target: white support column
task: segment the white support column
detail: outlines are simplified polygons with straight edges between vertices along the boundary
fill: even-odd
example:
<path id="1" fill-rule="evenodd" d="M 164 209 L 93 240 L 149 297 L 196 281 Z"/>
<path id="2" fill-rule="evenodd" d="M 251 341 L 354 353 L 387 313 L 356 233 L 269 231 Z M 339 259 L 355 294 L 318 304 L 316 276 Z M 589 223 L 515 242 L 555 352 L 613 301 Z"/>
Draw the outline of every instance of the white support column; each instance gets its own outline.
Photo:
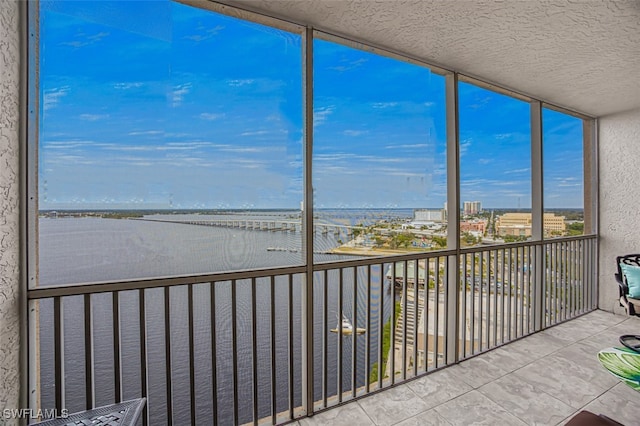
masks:
<path id="1" fill-rule="evenodd" d="M 20 31 L 20 5 L 18 1 L 0 1 L 0 81 L 0 295 L 0 359 L 0 409 L 23 408 L 21 381 L 21 350 L 23 325 L 21 320 L 23 297 L 21 290 L 20 241 L 20 138 Z M 6 424 L 18 424 L 18 420 L 8 420 Z"/>
<path id="2" fill-rule="evenodd" d="M 313 286 L 313 248 L 314 238 L 313 215 L 313 192 L 312 169 L 313 147 L 313 28 L 307 28 L 303 37 L 302 52 L 303 61 L 304 121 L 304 148 L 303 152 L 304 164 L 304 210 L 302 215 L 303 231 L 304 238 L 302 243 L 304 260 L 307 269 L 302 288 L 301 300 L 302 340 L 302 405 L 307 415 L 312 415 L 314 410 L 314 374 L 313 327 L 314 309 Z"/>
<path id="3" fill-rule="evenodd" d="M 532 241 L 542 241 L 544 237 L 544 221 L 543 217 L 544 213 L 543 186 L 543 152 L 542 129 L 542 107 L 540 102 L 535 100 L 530 102 L 531 132 L 531 147 L 532 221 Z M 543 328 L 544 322 L 544 264 L 544 251 L 542 245 L 535 246 L 533 263 L 532 267 L 533 273 L 534 295 L 534 329 L 537 331 Z"/>
<path id="4" fill-rule="evenodd" d="M 598 204 L 598 177 L 597 120 L 583 120 L 583 140 L 584 164 L 584 234 L 597 234 L 598 230 L 598 212 L 597 208 Z"/>
<path id="5" fill-rule="evenodd" d="M 458 74 L 446 74 L 446 114 L 447 136 L 447 249 L 456 250 L 456 254 L 449 256 L 448 261 L 446 291 L 446 360 L 449 365 L 457 362 L 459 355 L 459 295 L 458 285 L 460 280 L 458 263 L 459 257 L 460 241 L 459 223 L 460 219 L 459 148 L 458 103 Z"/>

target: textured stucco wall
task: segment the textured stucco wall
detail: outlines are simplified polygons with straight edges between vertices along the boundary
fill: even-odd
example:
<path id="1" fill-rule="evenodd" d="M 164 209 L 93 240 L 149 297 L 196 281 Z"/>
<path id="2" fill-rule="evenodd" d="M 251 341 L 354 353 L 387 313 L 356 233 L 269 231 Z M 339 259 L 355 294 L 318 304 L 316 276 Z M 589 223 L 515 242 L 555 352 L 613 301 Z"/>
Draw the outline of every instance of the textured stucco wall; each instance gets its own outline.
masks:
<path id="1" fill-rule="evenodd" d="M 624 312 L 618 305 L 618 289 L 613 275 L 615 271 L 615 257 L 623 254 L 640 253 L 640 191 L 637 187 L 640 183 L 640 109 L 600 118 L 599 146 L 600 186 L 600 248 L 599 277 L 600 288 L 599 307 L 607 311 Z"/>
<path id="2" fill-rule="evenodd" d="M 17 1 L 3 0 L 0 4 L 0 411 L 5 408 L 19 408 L 19 345 L 20 341 L 19 328 L 19 180 L 19 146 L 18 142 L 19 120 L 19 35 L 18 31 L 19 19 L 19 7 Z M 0 423 L 9 424 L 5 418 Z"/>

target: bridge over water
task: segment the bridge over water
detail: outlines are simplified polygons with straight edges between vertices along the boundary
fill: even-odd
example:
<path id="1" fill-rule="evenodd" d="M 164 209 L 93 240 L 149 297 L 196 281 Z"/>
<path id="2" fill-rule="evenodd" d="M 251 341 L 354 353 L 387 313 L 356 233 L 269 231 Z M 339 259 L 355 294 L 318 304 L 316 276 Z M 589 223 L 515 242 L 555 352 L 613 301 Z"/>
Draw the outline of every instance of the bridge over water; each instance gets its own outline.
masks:
<path id="1" fill-rule="evenodd" d="M 201 226 L 207 226 L 231 228 L 266 231 L 302 232 L 302 223 L 298 220 L 272 219 L 209 219 L 203 220 L 181 219 L 165 219 L 143 218 L 137 218 L 136 220 L 173 223 Z M 353 232 L 354 226 L 340 224 L 326 223 L 316 223 L 313 225 L 315 233 L 325 234 L 332 233 L 338 235 L 342 233 L 351 238 Z"/>

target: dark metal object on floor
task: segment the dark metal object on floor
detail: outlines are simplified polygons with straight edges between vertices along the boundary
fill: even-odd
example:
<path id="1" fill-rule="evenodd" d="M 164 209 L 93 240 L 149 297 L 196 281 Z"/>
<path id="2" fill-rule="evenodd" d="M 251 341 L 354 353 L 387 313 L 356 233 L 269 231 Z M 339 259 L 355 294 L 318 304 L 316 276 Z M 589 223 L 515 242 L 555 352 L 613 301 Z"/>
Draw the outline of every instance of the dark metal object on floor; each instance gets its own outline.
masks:
<path id="1" fill-rule="evenodd" d="M 97 426 L 134 426 L 136 423 L 143 409 L 146 402 L 146 398 L 139 398 L 89 410 L 72 414 L 68 416 L 44 421 L 36 424 L 39 426 L 82 426 L 86 425 Z"/>

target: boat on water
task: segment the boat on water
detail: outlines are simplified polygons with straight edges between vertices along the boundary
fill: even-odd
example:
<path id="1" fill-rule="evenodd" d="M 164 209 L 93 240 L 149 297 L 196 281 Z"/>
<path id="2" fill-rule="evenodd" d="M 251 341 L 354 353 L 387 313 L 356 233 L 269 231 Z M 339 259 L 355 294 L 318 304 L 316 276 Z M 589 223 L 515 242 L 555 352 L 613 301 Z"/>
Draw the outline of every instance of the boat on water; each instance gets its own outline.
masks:
<path id="1" fill-rule="evenodd" d="M 331 332 L 336 333 L 340 333 L 344 335 L 351 335 L 354 333 L 358 334 L 358 335 L 366 333 L 366 329 L 357 327 L 353 327 L 350 321 L 347 317 L 343 315 L 342 320 L 337 323 L 336 328 L 330 330 Z"/>

